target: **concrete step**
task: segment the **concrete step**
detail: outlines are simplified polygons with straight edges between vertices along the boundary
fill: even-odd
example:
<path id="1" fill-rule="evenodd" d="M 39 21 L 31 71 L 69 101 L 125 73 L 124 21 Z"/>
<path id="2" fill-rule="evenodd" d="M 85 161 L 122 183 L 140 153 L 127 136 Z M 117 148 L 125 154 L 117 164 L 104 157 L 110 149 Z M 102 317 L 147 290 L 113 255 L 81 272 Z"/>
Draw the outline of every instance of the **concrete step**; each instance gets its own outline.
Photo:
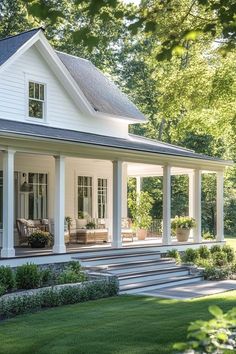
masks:
<path id="1" fill-rule="evenodd" d="M 117 253 L 116 255 L 106 255 L 94 257 L 87 257 L 81 256 L 77 257 L 73 257 L 73 259 L 76 259 L 80 261 L 82 265 L 86 267 L 98 265 L 114 265 L 119 263 L 120 264 L 125 264 L 133 262 L 148 260 L 156 260 L 160 259 L 161 256 L 159 252 L 145 252 L 141 251 L 143 252 L 135 252 L 127 254 L 121 254 Z"/>
<path id="2" fill-rule="evenodd" d="M 96 268 L 99 270 L 105 270 L 105 269 L 109 272 L 113 273 L 115 275 L 119 275 L 119 274 L 143 272 L 148 271 L 162 269 L 168 267 L 172 267 L 176 266 L 176 262 L 171 259 L 159 259 L 157 260 L 148 260 L 135 262 L 123 263 L 119 263 L 112 265 L 107 265 L 97 266 Z"/>
<path id="3" fill-rule="evenodd" d="M 118 276 L 120 286 L 128 284 L 131 284 L 139 282 L 143 282 L 154 281 L 163 279 L 167 279 L 175 277 L 180 277 L 184 276 L 189 275 L 189 269 L 182 268 L 184 269 L 169 269 L 171 270 L 166 269 L 165 271 L 155 271 L 138 274 L 127 276 Z"/>
<path id="4" fill-rule="evenodd" d="M 135 282 L 130 284 L 122 285 L 120 287 L 120 294 L 134 294 L 148 291 L 153 290 L 164 288 L 172 286 L 178 286 L 180 285 L 194 283 L 202 280 L 202 277 L 198 275 L 194 276 L 195 275 L 186 275 L 184 276 L 175 276 L 170 278 L 158 280 L 153 281 L 152 279 L 151 281 Z"/>

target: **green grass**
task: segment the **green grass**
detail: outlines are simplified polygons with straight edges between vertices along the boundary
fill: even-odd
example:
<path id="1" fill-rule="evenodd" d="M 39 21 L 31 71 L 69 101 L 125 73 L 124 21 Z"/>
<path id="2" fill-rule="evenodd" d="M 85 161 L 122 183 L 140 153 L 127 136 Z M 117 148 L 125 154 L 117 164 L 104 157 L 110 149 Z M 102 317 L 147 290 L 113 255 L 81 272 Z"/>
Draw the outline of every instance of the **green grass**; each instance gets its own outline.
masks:
<path id="1" fill-rule="evenodd" d="M 233 247 L 235 250 L 236 252 L 236 237 L 225 237 L 225 239 L 226 243 Z"/>
<path id="2" fill-rule="evenodd" d="M 236 305 L 236 290 L 222 294 L 188 301 L 168 300 L 142 296 L 123 296 L 56 308 L 17 317 L 0 323 L 0 353 L 9 354 L 60 354 L 64 353 L 73 354 L 145 354 L 152 353 L 159 354 L 172 353 L 172 343 L 185 340 L 187 327 L 191 321 L 198 319 L 206 319 L 210 317 L 207 310 L 210 304 L 216 304 L 227 310 Z"/>

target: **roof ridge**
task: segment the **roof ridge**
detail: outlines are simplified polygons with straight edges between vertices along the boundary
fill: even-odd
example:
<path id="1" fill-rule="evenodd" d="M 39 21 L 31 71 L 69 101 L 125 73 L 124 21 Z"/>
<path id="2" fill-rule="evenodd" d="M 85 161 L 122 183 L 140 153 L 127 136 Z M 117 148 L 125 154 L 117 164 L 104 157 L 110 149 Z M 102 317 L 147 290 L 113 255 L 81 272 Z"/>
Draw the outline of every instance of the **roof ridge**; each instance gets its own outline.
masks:
<path id="1" fill-rule="evenodd" d="M 83 58 L 75 55 L 64 52 L 57 50 L 54 49 L 56 53 L 58 53 L 73 57 L 77 59 L 80 59 L 91 63 L 92 65 L 92 62 L 88 59 Z"/>
<path id="2" fill-rule="evenodd" d="M 7 40 L 21 35 L 27 33 L 32 32 L 30 31 L 42 30 L 44 31 L 45 30 L 44 27 L 37 27 L 35 28 L 21 32 L 14 35 L 11 35 L 1 39 L 0 40 L 1 41 Z"/>

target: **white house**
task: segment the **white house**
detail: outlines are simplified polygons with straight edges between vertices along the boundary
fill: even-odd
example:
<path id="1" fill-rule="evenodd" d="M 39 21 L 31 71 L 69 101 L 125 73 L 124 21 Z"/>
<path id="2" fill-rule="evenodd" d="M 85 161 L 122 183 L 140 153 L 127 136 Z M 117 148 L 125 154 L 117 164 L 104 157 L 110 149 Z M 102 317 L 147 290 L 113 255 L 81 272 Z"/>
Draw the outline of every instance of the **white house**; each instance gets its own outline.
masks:
<path id="1" fill-rule="evenodd" d="M 137 177 L 154 176 L 163 176 L 163 232 L 161 245 L 171 245 L 171 175 L 185 174 L 189 176 L 189 215 L 194 216 L 197 222 L 192 241 L 196 245 L 201 243 L 201 173 L 217 173 L 217 242 L 223 242 L 223 176 L 225 168 L 230 162 L 196 153 L 190 150 L 129 134 L 128 128 L 130 124 L 145 122 L 145 118 L 133 103 L 89 61 L 56 51 L 50 46 L 41 29 L 34 29 L 17 35 L 0 40 L 0 223 L 2 243 L 1 258 L 13 258 L 20 240 L 16 227 L 16 220 L 48 220 L 53 220 L 54 245 L 51 252 L 58 254 L 66 252 L 64 224 L 65 216 L 70 216 L 73 220 L 86 219 L 103 220 L 107 234 L 107 246 L 118 248 L 122 246 L 122 218 L 127 218 L 127 176 Z M 76 247 L 81 247 L 79 242 Z"/>

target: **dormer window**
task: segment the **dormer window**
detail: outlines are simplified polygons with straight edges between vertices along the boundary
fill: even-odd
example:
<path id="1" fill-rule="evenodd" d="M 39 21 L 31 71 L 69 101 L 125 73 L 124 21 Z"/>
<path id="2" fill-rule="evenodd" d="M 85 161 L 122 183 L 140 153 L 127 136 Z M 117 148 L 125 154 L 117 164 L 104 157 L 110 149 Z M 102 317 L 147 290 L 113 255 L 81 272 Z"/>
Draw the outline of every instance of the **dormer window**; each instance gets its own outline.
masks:
<path id="1" fill-rule="evenodd" d="M 46 118 L 45 117 L 45 84 L 29 81 L 29 88 L 28 93 L 29 91 L 28 108 L 28 112 L 29 118 L 42 119 Z"/>

